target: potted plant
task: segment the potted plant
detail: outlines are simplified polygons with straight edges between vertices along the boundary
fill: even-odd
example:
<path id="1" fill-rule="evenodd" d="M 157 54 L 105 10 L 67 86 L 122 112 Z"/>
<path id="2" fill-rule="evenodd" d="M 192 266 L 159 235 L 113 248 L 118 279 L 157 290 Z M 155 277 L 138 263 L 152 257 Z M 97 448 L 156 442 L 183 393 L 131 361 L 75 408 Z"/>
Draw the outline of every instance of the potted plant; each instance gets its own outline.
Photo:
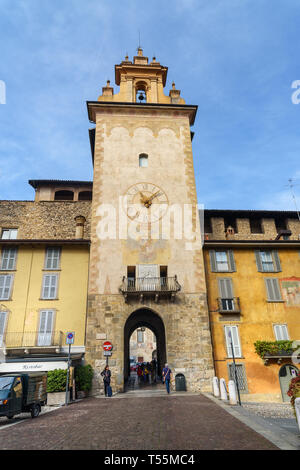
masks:
<path id="1" fill-rule="evenodd" d="M 48 371 L 47 386 L 47 404 L 51 406 L 54 405 L 61 405 L 65 403 L 66 389 L 67 374 L 67 370 L 56 369 L 52 371 Z"/>
<path id="2" fill-rule="evenodd" d="M 298 373 L 297 377 L 295 377 L 291 380 L 288 392 L 287 393 L 288 396 L 291 397 L 291 404 L 294 410 L 294 413 L 296 417 L 295 404 L 295 400 L 296 398 L 300 398 L 300 373 Z"/>
<path id="3" fill-rule="evenodd" d="M 86 365 L 84 366 L 80 366 L 76 367 L 75 372 L 75 378 L 76 390 L 77 398 L 83 398 L 87 396 L 92 387 L 93 370 L 91 366 L 92 365 Z"/>

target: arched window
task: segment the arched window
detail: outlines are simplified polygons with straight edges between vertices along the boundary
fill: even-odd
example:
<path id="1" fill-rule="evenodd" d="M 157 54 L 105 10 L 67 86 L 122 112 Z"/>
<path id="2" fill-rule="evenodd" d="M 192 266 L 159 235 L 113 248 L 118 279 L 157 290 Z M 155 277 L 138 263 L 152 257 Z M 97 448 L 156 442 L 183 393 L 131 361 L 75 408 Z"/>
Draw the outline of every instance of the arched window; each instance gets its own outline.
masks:
<path id="1" fill-rule="evenodd" d="M 148 155 L 146 154 L 140 154 L 139 157 L 139 166 L 142 167 L 148 167 Z"/>
<path id="2" fill-rule="evenodd" d="M 72 200 L 74 199 L 74 195 L 73 191 L 63 190 L 59 191 L 57 191 L 55 192 L 55 196 L 54 200 L 56 201 L 61 200 Z"/>
<path id="3" fill-rule="evenodd" d="M 146 103 L 147 101 L 147 95 L 146 91 L 147 91 L 146 83 L 144 82 L 139 82 L 136 84 L 135 91 L 136 89 L 135 97 L 135 101 L 138 103 Z"/>
<path id="4" fill-rule="evenodd" d="M 92 191 L 83 191 L 79 193 L 78 198 L 79 201 L 88 201 L 92 200 Z"/>

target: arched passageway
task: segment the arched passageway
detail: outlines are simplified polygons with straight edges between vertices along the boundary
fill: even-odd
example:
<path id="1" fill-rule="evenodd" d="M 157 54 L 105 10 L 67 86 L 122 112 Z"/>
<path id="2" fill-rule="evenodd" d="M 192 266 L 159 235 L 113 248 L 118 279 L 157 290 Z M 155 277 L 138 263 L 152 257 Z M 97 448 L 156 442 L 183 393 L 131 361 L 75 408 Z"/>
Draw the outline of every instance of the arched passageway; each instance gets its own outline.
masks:
<path id="1" fill-rule="evenodd" d="M 124 329 L 124 383 L 126 383 L 130 375 L 130 348 L 129 344 L 132 333 L 138 328 L 144 327 L 150 329 L 156 337 L 157 353 L 157 371 L 159 376 L 166 361 L 166 348 L 165 329 L 164 324 L 159 315 L 149 308 L 141 308 L 132 313 L 127 320 Z"/>

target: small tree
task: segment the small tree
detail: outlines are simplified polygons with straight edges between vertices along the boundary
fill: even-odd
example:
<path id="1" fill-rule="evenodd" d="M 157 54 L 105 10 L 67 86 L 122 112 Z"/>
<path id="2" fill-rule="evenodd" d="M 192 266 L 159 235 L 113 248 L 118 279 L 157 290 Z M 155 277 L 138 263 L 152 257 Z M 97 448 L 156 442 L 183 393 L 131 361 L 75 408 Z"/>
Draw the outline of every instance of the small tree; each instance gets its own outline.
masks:
<path id="1" fill-rule="evenodd" d="M 47 391 L 48 393 L 57 392 L 61 392 L 66 390 L 67 372 L 67 370 L 56 369 L 48 372 L 47 387 Z"/>
<path id="2" fill-rule="evenodd" d="M 76 386 L 77 390 L 88 392 L 91 390 L 92 386 L 93 370 L 91 366 L 92 365 L 86 365 L 84 366 L 80 366 L 76 367 L 75 374 L 75 378 Z"/>

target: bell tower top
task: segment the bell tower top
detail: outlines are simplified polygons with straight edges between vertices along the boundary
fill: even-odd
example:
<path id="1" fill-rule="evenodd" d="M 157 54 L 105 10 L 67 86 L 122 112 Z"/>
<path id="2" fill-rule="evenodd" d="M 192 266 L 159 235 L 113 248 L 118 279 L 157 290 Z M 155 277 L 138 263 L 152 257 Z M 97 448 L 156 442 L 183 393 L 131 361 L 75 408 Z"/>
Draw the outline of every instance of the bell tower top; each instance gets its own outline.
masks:
<path id="1" fill-rule="evenodd" d="M 102 88 L 102 95 L 99 96 L 98 101 L 137 103 L 180 104 L 185 104 L 184 99 L 180 95 L 180 90 L 176 90 L 174 81 L 168 96 L 164 94 L 164 88 L 166 83 L 168 68 L 163 66 L 153 57 L 150 63 L 148 57 L 143 55 L 143 49 L 139 46 L 137 50 L 137 55 L 133 57 L 133 61 L 129 60 L 128 54 L 120 64 L 115 66 L 115 84 L 121 87 L 119 93 L 114 94 L 114 89 L 110 85 L 109 79 L 106 86 Z"/>

